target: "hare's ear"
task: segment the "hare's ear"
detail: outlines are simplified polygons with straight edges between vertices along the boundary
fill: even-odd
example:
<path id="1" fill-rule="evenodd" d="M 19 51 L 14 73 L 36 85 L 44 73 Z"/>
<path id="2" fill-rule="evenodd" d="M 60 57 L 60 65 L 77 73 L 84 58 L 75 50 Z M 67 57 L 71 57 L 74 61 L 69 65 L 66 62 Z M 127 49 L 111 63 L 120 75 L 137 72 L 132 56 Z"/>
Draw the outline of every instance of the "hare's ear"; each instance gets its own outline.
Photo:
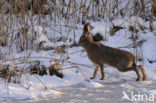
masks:
<path id="1" fill-rule="evenodd" d="M 89 27 L 90 31 L 91 30 L 95 28 L 88 22 L 88 23 L 85 24 Z"/>
<path id="2" fill-rule="evenodd" d="M 90 30 L 90 23 L 86 23 L 84 26 L 83 30 L 86 32 L 89 32 Z"/>

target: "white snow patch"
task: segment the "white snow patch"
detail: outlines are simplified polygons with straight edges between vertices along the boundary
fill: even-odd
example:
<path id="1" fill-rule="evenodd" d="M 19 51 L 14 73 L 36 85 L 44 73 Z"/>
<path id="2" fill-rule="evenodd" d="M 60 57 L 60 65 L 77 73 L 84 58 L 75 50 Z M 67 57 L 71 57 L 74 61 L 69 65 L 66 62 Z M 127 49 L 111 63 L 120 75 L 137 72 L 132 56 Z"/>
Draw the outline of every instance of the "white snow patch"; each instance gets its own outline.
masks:
<path id="1" fill-rule="evenodd" d="M 84 81 L 76 85 L 77 87 L 84 88 L 94 88 L 103 87 L 103 85 L 102 84 L 97 82 L 92 82 Z"/>

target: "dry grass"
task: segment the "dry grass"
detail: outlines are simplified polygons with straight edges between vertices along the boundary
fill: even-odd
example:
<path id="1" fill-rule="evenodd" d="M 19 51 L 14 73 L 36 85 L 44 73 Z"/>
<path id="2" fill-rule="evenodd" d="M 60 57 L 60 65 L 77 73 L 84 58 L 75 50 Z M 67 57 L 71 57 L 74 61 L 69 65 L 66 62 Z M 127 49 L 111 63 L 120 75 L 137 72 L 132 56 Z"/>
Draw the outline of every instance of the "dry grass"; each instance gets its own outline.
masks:
<path id="1" fill-rule="evenodd" d="M 83 21 L 87 21 L 91 20 L 98 21 L 103 20 L 107 21 L 111 23 L 113 28 L 115 26 L 112 21 L 116 18 L 121 18 L 127 16 L 139 16 L 143 18 L 145 20 L 150 20 L 151 30 L 153 30 L 152 24 L 153 20 L 153 15 L 155 15 L 155 5 L 156 3 L 151 0 L 126 0 L 128 1 L 125 7 L 121 8 L 119 7 L 123 0 L 89 0 L 91 1 L 85 0 L 69 0 L 69 2 L 64 2 L 67 0 L 0 0 L 0 46 L 3 47 L 9 47 L 11 51 L 4 52 L 0 50 L 0 60 L 3 61 L 7 61 L 6 55 L 7 55 L 11 54 L 14 49 L 14 44 L 16 48 L 17 53 L 26 50 L 36 50 L 36 46 L 34 42 L 34 38 L 29 38 L 28 29 L 33 35 L 34 26 L 39 25 L 46 27 L 46 26 L 52 28 L 54 35 L 54 42 L 57 42 L 56 37 L 57 33 L 64 33 L 62 28 L 66 27 L 65 28 L 68 33 L 67 32 L 67 37 L 72 30 L 73 32 L 73 38 L 74 36 L 73 45 L 76 41 L 75 40 L 76 34 L 77 24 L 82 22 Z M 29 58 L 27 56 L 23 64 L 25 65 Z M 137 37 L 137 32 L 133 33 L 134 37 Z M 23 73 L 27 74 L 25 70 L 21 69 L 22 73 Z M 137 43 L 136 39 L 134 42 Z M 50 25 L 48 25 L 49 23 L 50 21 Z M 136 51 L 137 53 L 137 48 Z"/>

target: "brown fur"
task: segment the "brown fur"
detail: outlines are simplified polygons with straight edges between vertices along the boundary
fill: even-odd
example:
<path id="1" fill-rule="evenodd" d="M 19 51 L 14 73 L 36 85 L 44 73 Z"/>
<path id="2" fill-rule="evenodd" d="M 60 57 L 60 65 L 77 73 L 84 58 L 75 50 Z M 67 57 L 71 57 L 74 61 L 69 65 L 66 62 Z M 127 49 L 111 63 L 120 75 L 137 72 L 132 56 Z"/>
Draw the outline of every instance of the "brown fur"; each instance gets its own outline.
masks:
<path id="1" fill-rule="evenodd" d="M 117 68 L 119 71 L 123 72 L 130 71 L 132 70 L 136 72 L 137 76 L 138 76 L 137 81 L 147 80 L 147 75 L 145 70 L 143 66 L 139 65 L 138 67 L 136 64 L 136 57 L 131 53 L 127 51 L 121 50 L 117 48 L 113 48 L 108 46 L 106 46 L 100 43 L 93 42 L 91 38 L 90 37 L 90 24 L 88 23 L 84 26 L 84 30 L 82 36 L 81 36 L 79 41 L 79 45 L 83 47 L 87 53 L 89 58 L 97 67 L 93 75 L 92 79 L 96 78 L 97 73 L 100 68 L 101 70 L 102 77 L 101 80 L 105 79 L 104 66 L 104 64 L 106 64 L 113 67 Z M 143 76 L 143 78 L 141 74 L 141 73 L 142 71 Z M 140 71 L 141 69 L 141 72 Z"/>

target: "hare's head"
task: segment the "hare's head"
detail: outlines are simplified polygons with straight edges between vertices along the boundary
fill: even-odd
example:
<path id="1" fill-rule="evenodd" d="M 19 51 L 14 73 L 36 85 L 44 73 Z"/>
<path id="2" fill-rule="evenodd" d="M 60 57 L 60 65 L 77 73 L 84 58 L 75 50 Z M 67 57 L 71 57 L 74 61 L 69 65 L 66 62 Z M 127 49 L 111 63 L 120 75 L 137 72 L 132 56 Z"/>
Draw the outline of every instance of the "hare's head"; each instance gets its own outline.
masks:
<path id="1" fill-rule="evenodd" d="M 91 23 L 86 23 L 84 26 L 83 30 L 85 33 L 89 32 L 94 28 L 89 24 Z"/>
<path id="2" fill-rule="evenodd" d="M 82 46 L 86 44 L 90 38 L 90 31 L 93 27 L 89 24 L 91 23 L 87 23 L 84 25 L 83 32 L 83 33 L 79 40 L 79 46 Z"/>

